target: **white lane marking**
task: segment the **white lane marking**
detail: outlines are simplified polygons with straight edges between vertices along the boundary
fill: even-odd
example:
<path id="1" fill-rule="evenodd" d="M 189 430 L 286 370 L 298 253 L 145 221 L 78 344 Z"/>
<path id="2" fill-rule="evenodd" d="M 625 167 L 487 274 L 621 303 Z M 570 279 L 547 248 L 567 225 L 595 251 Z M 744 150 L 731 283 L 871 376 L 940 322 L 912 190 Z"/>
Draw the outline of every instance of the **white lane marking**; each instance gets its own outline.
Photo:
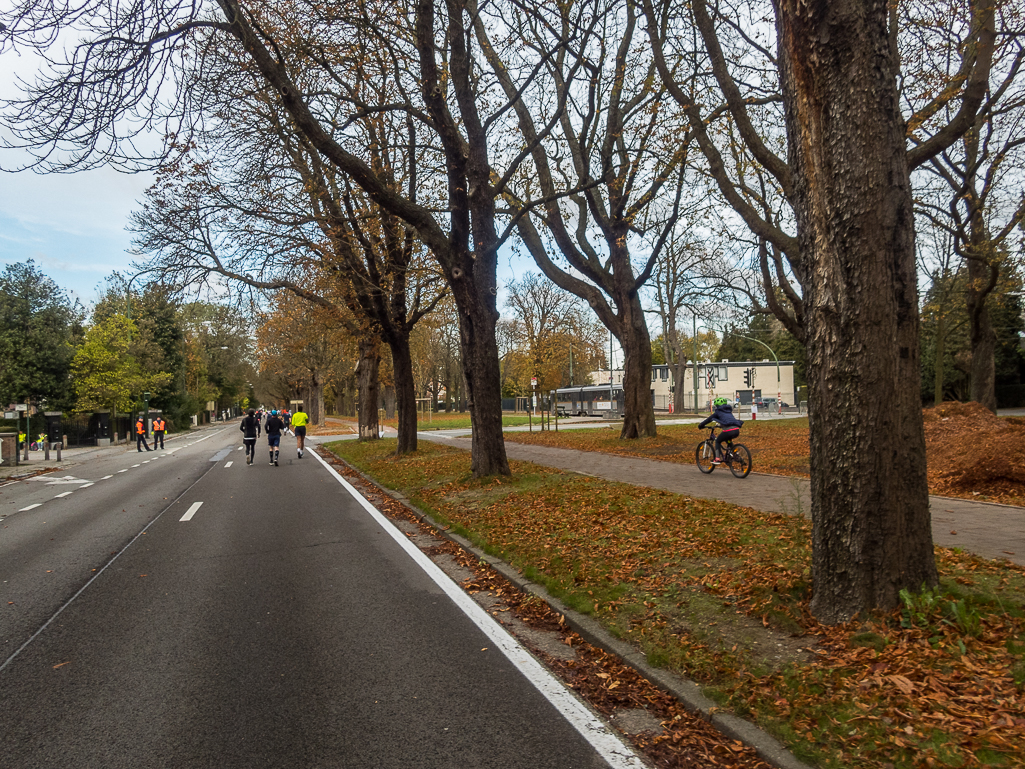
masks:
<path id="1" fill-rule="evenodd" d="M 131 468 L 136 468 L 140 466 L 140 464 L 134 464 L 136 465 L 132 465 Z"/>
<path id="2" fill-rule="evenodd" d="M 113 475 L 107 475 L 100 479 L 100 480 L 104 480 L 109 479 L 113 477 Z"/>
<path id="3" fill-rule="evenodd" d="M 89 482 L 80 487 L 82 489 L 84 489 L 94 485 L 94 482 Z"/>
<path id="4" fill-rule="evenodd" d="M 22 512 L 31 510 L 40 506 L 41 506 L 42 503 L 38 503 L 27 506 L 18 511 Z"/>
<path id="5" fill-rule="evenodd" d="M 152 461 L 153 460 L 146 460 L 141 464 L 146 464 Z"/>
<path id="6" fill-rule="evenodd" d="M 379 511 L 329 465 L 316 451 L 312 453 L 320 462 L 372 517 L 496 646 L 591 745 L 613 769 L 642 769 L 645 765 L 637 755 L 599 720 L 517 641 L 402 533 Z"/>
<path id="7" fill-rule="evenodd" d="M 116 472 L 120 473 L 127 472 L 127 469 L 122 469 Z"/>
<path id="8" fill-rule="evenodd" d="M 228 461 L 225 465 L 225 469 L 229 468 L 231 467 L 233 463 L 232 461 Z"/>
<path id="9" fill-rule="evenodd" d="M 72 491 L 68 491 L 57 495 L 56 494 L 54 498 L 59 498 L 68 496 L 74 493 Z"/>
<path id="10" fill-rule="evenodd" d="M 203 502 L 194 502 L 190 507 L 186 513 L 180 518 L 180 522 L 183 521 L 187 521 L 191 520 L 194 515 L 198 510 L 202 506 Z"/>

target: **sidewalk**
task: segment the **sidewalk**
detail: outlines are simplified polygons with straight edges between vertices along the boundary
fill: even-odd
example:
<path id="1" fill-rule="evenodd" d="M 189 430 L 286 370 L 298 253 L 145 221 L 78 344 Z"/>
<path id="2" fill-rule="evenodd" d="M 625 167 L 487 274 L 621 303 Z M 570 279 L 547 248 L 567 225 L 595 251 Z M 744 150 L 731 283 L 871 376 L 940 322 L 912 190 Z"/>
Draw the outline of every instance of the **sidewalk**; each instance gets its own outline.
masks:
<path id="1" fill-rule="evenodd" d="M 694 466 L 600 453 L 529 445 L 506 442 L 507 457 L 624 483 L 650 487 L 699 498 L 720 500 L 768 512 L 810 515 L 810 485 L 807 479 L 755 473 L 745 479 L 736 479 L 724 468 L 705 476 Z M 1025 565 L 1025 508 L 970 501 L 948 497 L 930 496 L 934 543 L 946 547 L 958 547 L 989 559 L 1005 558 L 1020 565 Z M 470 450 L 470 438 L 437 436 L 421 432 L 420 439 L 443 443 Z"/>
<path id="2" fill-rule="evenodd" d="M 56 461 L 57 453 L 53 448 L 50 453 L 50 461 L 44 460 L 44 451 L 30 451 L 28 462 L 23 461 L 17 466 L 5 463 L 0 466 L 0 484 L 13 480 L 34 475 L 46 470 L 63 470 L 93 460 L 136 451 L 136 444 L 134 440 L 130 443 L 98 447 L 88 446 L 63 449 L 61 462 Z M 185 432 L 178 432 L 165 436 L 165 443 L 208 429 L 208 425 Z M 152 436 L 148 436 L 147 441 L 152 449 L 153 443 Z M 215 423 L 214 427 L 221 428 L 227 423 Z"/>

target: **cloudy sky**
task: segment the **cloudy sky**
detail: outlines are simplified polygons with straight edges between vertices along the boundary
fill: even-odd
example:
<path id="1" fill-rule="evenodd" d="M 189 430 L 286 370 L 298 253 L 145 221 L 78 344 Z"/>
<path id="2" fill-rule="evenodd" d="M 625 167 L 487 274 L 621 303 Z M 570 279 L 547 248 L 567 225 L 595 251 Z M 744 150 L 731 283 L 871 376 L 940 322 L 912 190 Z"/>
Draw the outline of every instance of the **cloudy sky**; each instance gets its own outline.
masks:
<path id="1" fill-rule="evenodd" d="M 150 182 L 149 176 L 120 174 L 108 168 L 74 174 L 0 173 L 0 263 L 5 264 L 34 260 L 41 270 L 88 305 L 96 298 L 96 289 L 111 271 L 127 271 L 133 258 L 126 252 L 130 245 L 130 235 L 124 230 L 130 214 Z"/>

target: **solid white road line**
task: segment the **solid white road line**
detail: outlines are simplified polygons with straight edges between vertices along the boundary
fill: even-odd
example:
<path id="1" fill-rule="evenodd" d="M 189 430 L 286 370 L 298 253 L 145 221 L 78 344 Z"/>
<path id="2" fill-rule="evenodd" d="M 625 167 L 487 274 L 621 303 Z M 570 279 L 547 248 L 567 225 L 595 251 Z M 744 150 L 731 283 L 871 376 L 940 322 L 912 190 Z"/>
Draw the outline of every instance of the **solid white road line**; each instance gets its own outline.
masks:
<path id="1" fill-rule="evenodd" d="M 191 520 L 194 515 L 198 510 L 202 506 L 203 502 L 194 502 L 190 507 L 186 513 L 180 518 L 180 522 L 183 521 L 187 521 Z"/>
<path id="2" fill-rule="evenodd" d="M 229 468 L 231 467 L 233 463 L 232 461 L 228 461 L 225 465 L 225 469 Z"/>
<path id="3" fill-rule="evenodd" d="M 42 503 L 38 503 L 27 506 L 18 511 L 22 512 L 31 510 L 40 506 L 41 506 Z"/>
<path id="4" fill-rule="evenodd" d="M 512 636 L 469 596 L 379 511 L 315 452 L 311 452 L 335 478 L 471 620 L 477 625 L 521 672 L 593 747 L 613 769 L 643 769 L 644 763 L 621 739 L 601 722 Z"/>

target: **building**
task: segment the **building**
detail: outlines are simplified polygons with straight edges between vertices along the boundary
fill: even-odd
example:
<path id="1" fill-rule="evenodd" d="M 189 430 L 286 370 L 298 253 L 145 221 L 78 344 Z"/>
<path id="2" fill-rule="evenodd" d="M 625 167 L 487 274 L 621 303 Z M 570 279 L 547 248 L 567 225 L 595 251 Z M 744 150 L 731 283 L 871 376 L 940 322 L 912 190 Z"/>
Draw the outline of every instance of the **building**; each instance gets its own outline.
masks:
<path id="1" fill-rule="evenodd" d="M 651 375 L 651 395 L 654 409 L 659 412 L 671 412 L 675 410 L 694 410 L 696 402 L 699 409 L 706 410 L 715 398 L 722 396 L 746 406 L 759 402 L 759 408 L 779 408 L 780 403 L 792 406 L 801 403 L 803 394 L 796 392 L 794 382 L 794 361 L 778 361 L 765 359 L 760 361 L 742 361 L 698 362 L 696 368 L 688 364 L 681 391 L 674 391 L 673 366 L 662 364 L 653 365 Z M 590 373 L 591 383 L 595 385 L 610 384 L 610 373 L 607 369 Z M 611 371 L 611 384 L 622 385 L 623 369 Z"/>

